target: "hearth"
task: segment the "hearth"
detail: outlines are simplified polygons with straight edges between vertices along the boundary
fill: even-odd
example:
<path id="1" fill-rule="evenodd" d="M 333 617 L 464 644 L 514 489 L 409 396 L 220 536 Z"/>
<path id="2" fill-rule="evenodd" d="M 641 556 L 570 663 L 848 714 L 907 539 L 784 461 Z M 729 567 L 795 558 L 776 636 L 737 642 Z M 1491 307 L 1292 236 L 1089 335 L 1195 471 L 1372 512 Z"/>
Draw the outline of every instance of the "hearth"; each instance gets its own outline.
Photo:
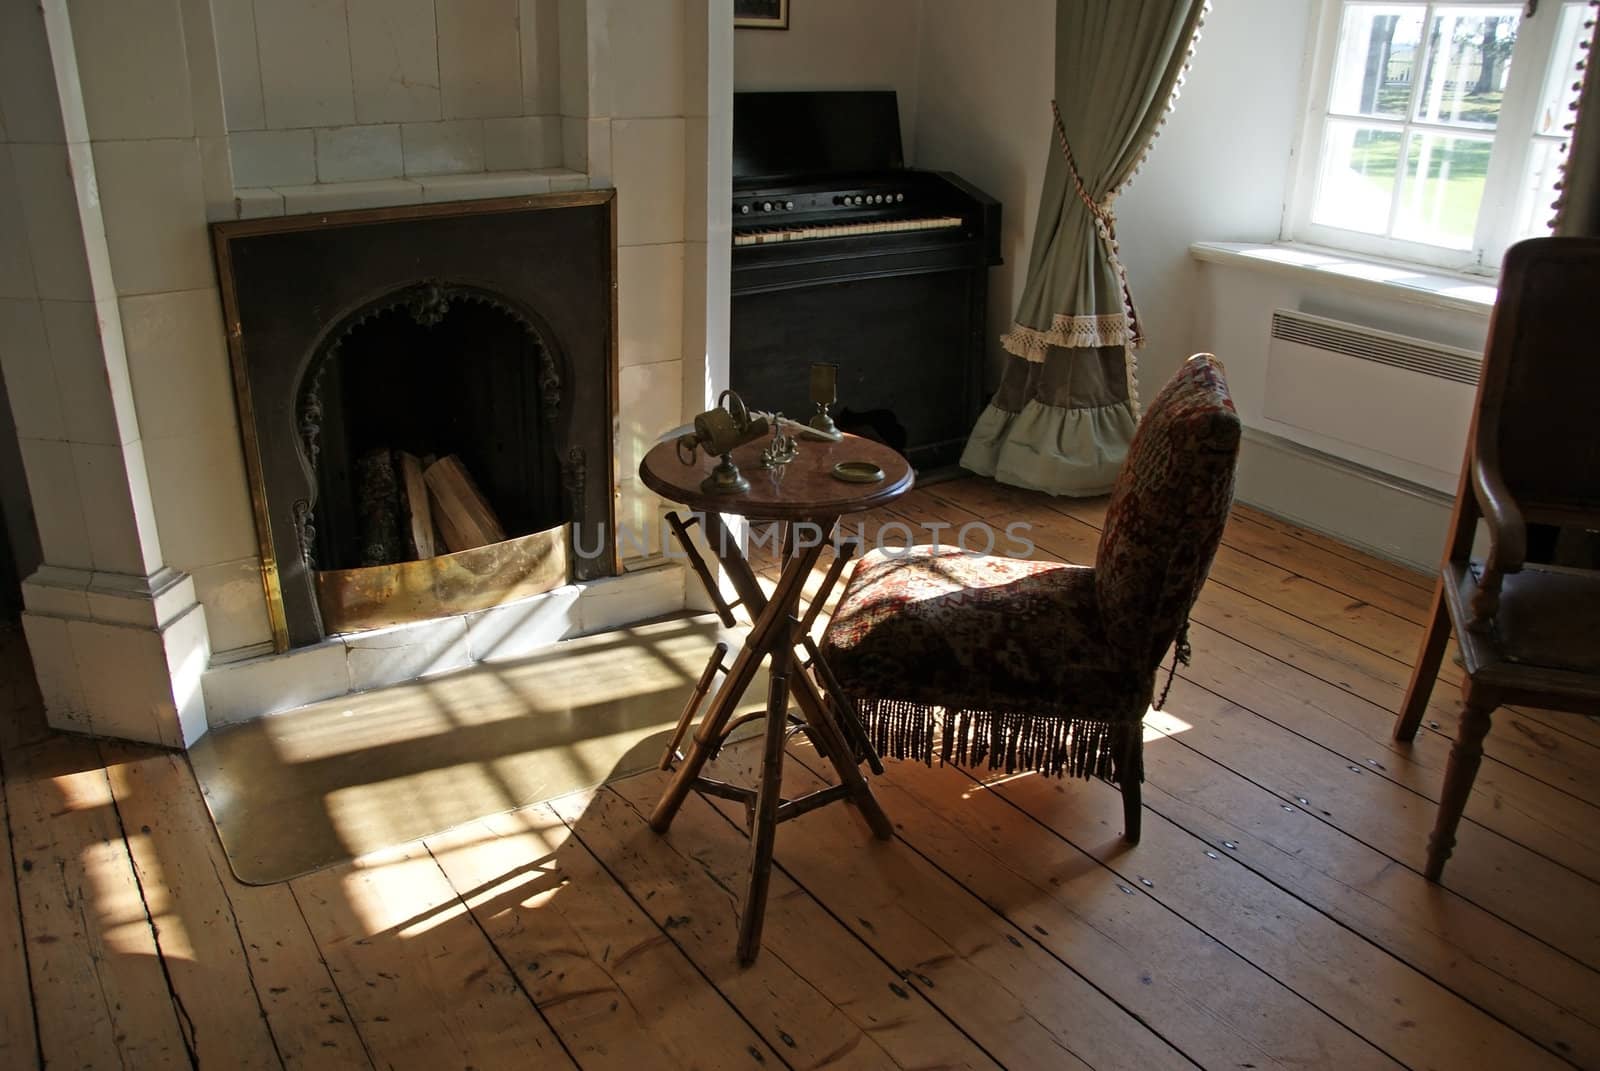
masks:
<path id="1" fill-rule="evenodd" d="M 562 584 L 616 574 L 612 440 L 616 392 L 613 193 L 597 191 L 219 224 L 214 228 L 269 605 L 278 650 L 317 642 L 330 634 L 478 610 Z"/>

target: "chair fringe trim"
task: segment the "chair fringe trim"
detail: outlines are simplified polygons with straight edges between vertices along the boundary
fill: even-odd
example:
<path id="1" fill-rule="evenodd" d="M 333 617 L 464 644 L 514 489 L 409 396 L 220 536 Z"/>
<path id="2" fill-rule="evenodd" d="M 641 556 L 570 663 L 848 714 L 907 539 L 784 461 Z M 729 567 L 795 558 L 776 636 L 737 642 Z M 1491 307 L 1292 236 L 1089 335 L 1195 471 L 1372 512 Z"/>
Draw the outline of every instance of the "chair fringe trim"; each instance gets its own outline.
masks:
<path id="1" fill-rule="evenodd" d="M 1088 779 L 1114 779 L 1117 746 L 1127 727 L 1109 721 L 1051 715 L 975 709 L 947 709 L 918 701 L 857 697 L 854 702 L 874 748 L 885 757 L 920 761 L 932 766 L 936 727 L 943 728 L 937 754 L 942 765 L 980 766 L 1013 774 L 1020 771 Z"/>

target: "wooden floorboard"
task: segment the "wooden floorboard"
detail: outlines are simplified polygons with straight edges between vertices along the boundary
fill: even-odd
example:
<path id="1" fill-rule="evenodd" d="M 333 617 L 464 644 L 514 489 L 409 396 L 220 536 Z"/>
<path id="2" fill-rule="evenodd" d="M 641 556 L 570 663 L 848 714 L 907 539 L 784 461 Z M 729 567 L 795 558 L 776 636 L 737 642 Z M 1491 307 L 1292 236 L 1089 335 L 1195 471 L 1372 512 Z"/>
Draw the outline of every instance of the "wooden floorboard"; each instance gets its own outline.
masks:
<path id="1" fill-rule="evenodd" d="M 0 860 L 0 1067 L 22 1067 L 38 1060 L 38 1044 L 20 899 L 11 840 L 13 834 L 6 794 L 7 756 L 0 753 L 0 829 L 5 835 Z"/>
<path id="2" fill-rule="evenodd" d="M 733 958 L 748 850 L 741 806 L 691 795 L 668 836 L 655 835 L 644 820 L 666 780 L 656 773 L 479 821 L 281 885 L 244 886 L 232 875 L 182 756 L 47 732 L 19 632 L 0 631 L 0 1007 L 0 1066 L 294 1068 L 564 1067 L 649 1068 L 1600 1068 L 1600 722 L 1542 710 L 1501 710 L 1442 886 L 1420 876 L 1458 709 L 1459 668 L 1445 660 L 1416 743 L 1397 745 L 1390 734 L 1432 600 L 1432 578 L 1255 510 L 1237 508 L 1192 621 L 1193 659 L 1147 724 L 1144 840 L 1123 844 L 1119 795 L 1108 785 L 896 763 L 874 782 L 897 836 L 878 843 L 850 807 L 826 807 L 781 827 L 762 957 L 744 969 Z M 1040 556 L 1092 563 L 1106 502 L 1067 501 L 971 479 L 930 485 L 850 526 L 928 542 L 926 523 L 1023 523 Z M 796 741 L 784 774 L 790 795 L 823 783 L 816 753 Z M 734 744 L 716 762 L 722 777 L 748 778 L 755 750 Z M 767 553 L 754 563 L 769 581 L 780 563 Z"/>

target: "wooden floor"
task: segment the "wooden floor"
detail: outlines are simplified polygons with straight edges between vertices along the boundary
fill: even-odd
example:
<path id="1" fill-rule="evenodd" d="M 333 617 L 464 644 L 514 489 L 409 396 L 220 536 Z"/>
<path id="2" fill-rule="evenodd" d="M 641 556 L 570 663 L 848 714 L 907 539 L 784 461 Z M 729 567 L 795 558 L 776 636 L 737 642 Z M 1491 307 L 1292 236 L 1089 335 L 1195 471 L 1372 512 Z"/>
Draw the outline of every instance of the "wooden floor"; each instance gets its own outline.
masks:
<path id="1" fill-rule="evenodd" d="M 895 764 L 875 784 L 899 837 L 875 843 L 849 808 L 828 807 L 781 827 L 764 954 L 752 969 L 735 967 L 736 901 L 747 849 L 740 816 L 720 801 L 691 798 L 668 837 L 650 834 L 643 817 L 664 783 L 654 774 L 488 820 L 278 886 L 248 887 L 231 878 L 184 759 L 166 753 L 44 733 L 16 634 L 8 639 L 0 814 L 10 849 L 0 853 L 0 1067 L 415 1068 L 1220 1067 L 1600 1068 L 1600 725 L 1544 712 L 1501 712 L 1443 889 L 1419 876 L 1457 708 L 1450 662 L 1418 743 L 1401 749 L 1389 737 L 1430 592 L 1425 578 L 1249 511 L 1238 510 L 1192 622 L 1193 661 L 1149 724 L 1143 842 L 1123 846 L 1118 794 L 1108 785 Z M 1041 554 L 1091 561 L 1104 504 L 1053 501 L 970 480 L 924 488 L 870 521 L 1027 523 Z M 797 746 L 784 781 L 791 793 L 815 783 L 816 756 Z M 722 777 L 750 773 L 752 753 L 734 746 L 718 760 Z"/>

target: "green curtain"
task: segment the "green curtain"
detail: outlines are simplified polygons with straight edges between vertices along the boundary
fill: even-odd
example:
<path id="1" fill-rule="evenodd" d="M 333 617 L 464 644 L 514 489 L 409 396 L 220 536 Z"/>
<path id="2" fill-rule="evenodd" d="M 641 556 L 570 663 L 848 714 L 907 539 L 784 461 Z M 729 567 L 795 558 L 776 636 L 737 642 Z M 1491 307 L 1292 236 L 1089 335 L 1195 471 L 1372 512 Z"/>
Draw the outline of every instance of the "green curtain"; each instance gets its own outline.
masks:
<path id="1" fill-rule="evenodd" d="M 1088 496 L 1108 492 L 1125 455 L 1139 415 L 1134 350 L 1142 341 L 1116 244 L 1114 201 L 1138 169 L 1166 115 L 1191 54 L 1193 42 L 1208 5 L 1205 0 L 1057 0 L 1056 69 L 1050 152 L 1026 281 L 1011 329 L 1000 340 L 1009 355 L 998 391 L 978 420 L 961 459 L 963 467 L 1009 484 L 1065 495 Z"/>

